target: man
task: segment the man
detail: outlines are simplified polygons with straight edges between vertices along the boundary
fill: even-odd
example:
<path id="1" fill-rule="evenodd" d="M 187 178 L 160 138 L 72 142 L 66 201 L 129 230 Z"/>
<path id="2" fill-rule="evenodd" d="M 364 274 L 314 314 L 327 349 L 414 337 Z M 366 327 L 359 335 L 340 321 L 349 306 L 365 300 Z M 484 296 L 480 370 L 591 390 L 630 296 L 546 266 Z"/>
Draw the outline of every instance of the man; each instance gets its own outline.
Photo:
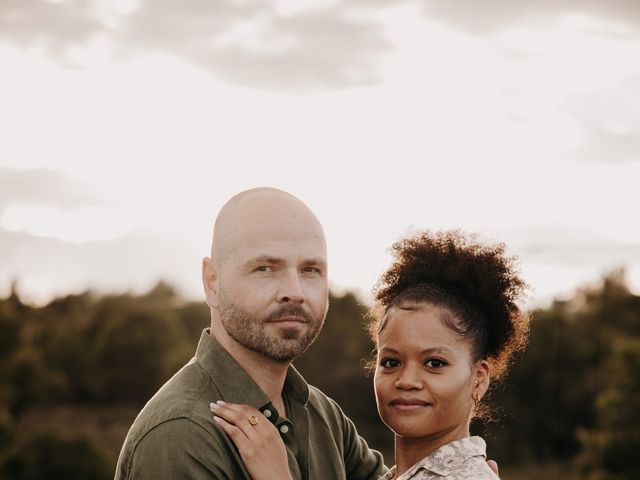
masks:
<path id="1" fill-rule="evenodd" d="M 285 192 L 269 188 L 258 188 L 239 193 L 222 208 L 215 222 L 211 257 L 203 259 L 203 284 L 207 303 L 211 310 L 211 327 L 203 333 L 194 358 L 160 389 L 139 414 L 127 436 L 116 469 L 116 480 L 145 479 L 250 479 L 233 444 L 213 420 L 209 405 L 219 400 L 252 405 L 277 427 L 286 446 L 290 471 L 294 479 L 376 479 L 386 470 L 380 454 L 370 449 L 336 403 L 306 383 L 291 365 L 291 361 L 303 353 L 320 332 L 328 307 L 328 287 L 325 237 L 319 221 L 299 199 Z"/>

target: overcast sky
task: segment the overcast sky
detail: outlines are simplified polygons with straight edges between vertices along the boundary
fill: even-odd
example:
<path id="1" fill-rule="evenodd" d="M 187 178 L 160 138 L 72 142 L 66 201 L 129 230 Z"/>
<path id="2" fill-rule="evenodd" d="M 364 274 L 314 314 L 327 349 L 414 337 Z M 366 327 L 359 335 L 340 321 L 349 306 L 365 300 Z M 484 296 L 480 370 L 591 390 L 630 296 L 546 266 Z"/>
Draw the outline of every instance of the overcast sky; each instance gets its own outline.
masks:
<path id="1" fill-rule="evenodd" d="M 232 195 L 246 188 L 268 185 L 291 191 L 309 204 L 324 224 L 329 244 L 331 282 L 335 289 L 354 289 L 365 296 L 390 260 L 386 250 L 395 240 L 415 229 L 463 228 L 506 243 L 510 253 L 520 256 L 523 274 L 533 287 L 532 304 L 569 294 L 576 286 L 597 281 L 603 273 L 624 265 L 634 289 L 640 288 L 640 3 L 635 0 L 584 1 L 438 0 L 260 1 L 256 0 L 0 0 L 0 219 L 0 294 L 6 294 L 14 278 L 25 299 L 41 304 L 58 295 L 92 288 L 103 291 L 145 290 L 163 277 L 190 298 L 200 299 L 200 260 L 209 250 L 211 224 L 219 208 Z"/>

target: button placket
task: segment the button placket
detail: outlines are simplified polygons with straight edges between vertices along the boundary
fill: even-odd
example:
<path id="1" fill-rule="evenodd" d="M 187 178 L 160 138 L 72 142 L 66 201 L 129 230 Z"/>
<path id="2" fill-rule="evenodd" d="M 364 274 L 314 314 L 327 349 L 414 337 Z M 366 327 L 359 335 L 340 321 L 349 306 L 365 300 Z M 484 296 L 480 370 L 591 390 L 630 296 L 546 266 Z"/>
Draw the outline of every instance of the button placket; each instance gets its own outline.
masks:
<path id="1" fill-rule="evenodd" d="M 287 419 L 281 419 L 281 421 L 275 424 L 275 425 L 279 432 L 283 440 L 287 443 L 295 441 L 295 429 L 293 423 Z"/>
<path id="2" fill-rule="evenodd" d="M 273 406 L 272 404 L 268 404 L 260 408 L 261 413 L 273 424 L 277 426 L 278 422 L 279 422 L 280 418 L 277 411 Z"/>

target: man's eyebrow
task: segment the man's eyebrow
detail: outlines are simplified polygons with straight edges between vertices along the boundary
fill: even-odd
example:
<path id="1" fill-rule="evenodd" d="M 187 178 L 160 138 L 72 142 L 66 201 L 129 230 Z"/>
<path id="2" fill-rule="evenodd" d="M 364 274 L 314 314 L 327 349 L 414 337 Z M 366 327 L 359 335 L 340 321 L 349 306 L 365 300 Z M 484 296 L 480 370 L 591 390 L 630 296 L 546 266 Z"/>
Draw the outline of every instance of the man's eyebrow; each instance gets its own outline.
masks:
<path id="1" fill-rule="evenodd" d="M 282 265 L 286 263 L 285 259 L 269 255 L 260 255 L 255 257 L 249 258 L 244 264 L 249 267 L 262 264 L 269 265 Z M 321 257 L 305 259 L 301 263 L 302 266 L 314 266 L 318 267 L 323 270 L 326 270 L 327 263 L 326 260 Z"/>
<path id="2" fill-rule="evenodd" d="M 276 265 L 284 263 L 283 259 L 268 255 L 262 255 L 250 258 L 246 261 L 246 265 L 267 264 L 272 265 Z"/>
<path id="3" fill-rule="evenodd" d="M 326 268 L 327 263 L 326 260 L 320 257 L 316 258 L 313 258 L 307 259 L 302 262 L 303 265 L 308 266 L 317 266 L 323 269 L 327 269 Z"/>

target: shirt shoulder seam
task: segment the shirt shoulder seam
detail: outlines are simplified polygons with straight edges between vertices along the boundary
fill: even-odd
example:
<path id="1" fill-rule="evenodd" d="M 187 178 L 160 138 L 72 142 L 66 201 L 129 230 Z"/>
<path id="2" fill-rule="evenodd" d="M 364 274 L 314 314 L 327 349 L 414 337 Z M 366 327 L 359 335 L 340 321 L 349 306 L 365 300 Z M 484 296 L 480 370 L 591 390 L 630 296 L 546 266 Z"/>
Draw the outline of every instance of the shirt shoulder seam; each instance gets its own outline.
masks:
<path id="1" fill-rule="evenodd" d="M 219 447 L 223 447 L 223 446 L 217 437 L 203 426 L 200 422 L 195 421 L 195 419 L 183 415 L 167 419 L 158 423 L 152 427 L 146 432 L 140 438 L 133 447 L 131 455 L 129 456 L 129 460 L 126 467 L 127 471 L 130 472 L 131 464 L 136 451 L 140 445 L 144 440 L 151 432 L 168 423 L 177 421 L 184 420 L 196 425 L 201 429 L 211 438 L 212 438 Z"/>

